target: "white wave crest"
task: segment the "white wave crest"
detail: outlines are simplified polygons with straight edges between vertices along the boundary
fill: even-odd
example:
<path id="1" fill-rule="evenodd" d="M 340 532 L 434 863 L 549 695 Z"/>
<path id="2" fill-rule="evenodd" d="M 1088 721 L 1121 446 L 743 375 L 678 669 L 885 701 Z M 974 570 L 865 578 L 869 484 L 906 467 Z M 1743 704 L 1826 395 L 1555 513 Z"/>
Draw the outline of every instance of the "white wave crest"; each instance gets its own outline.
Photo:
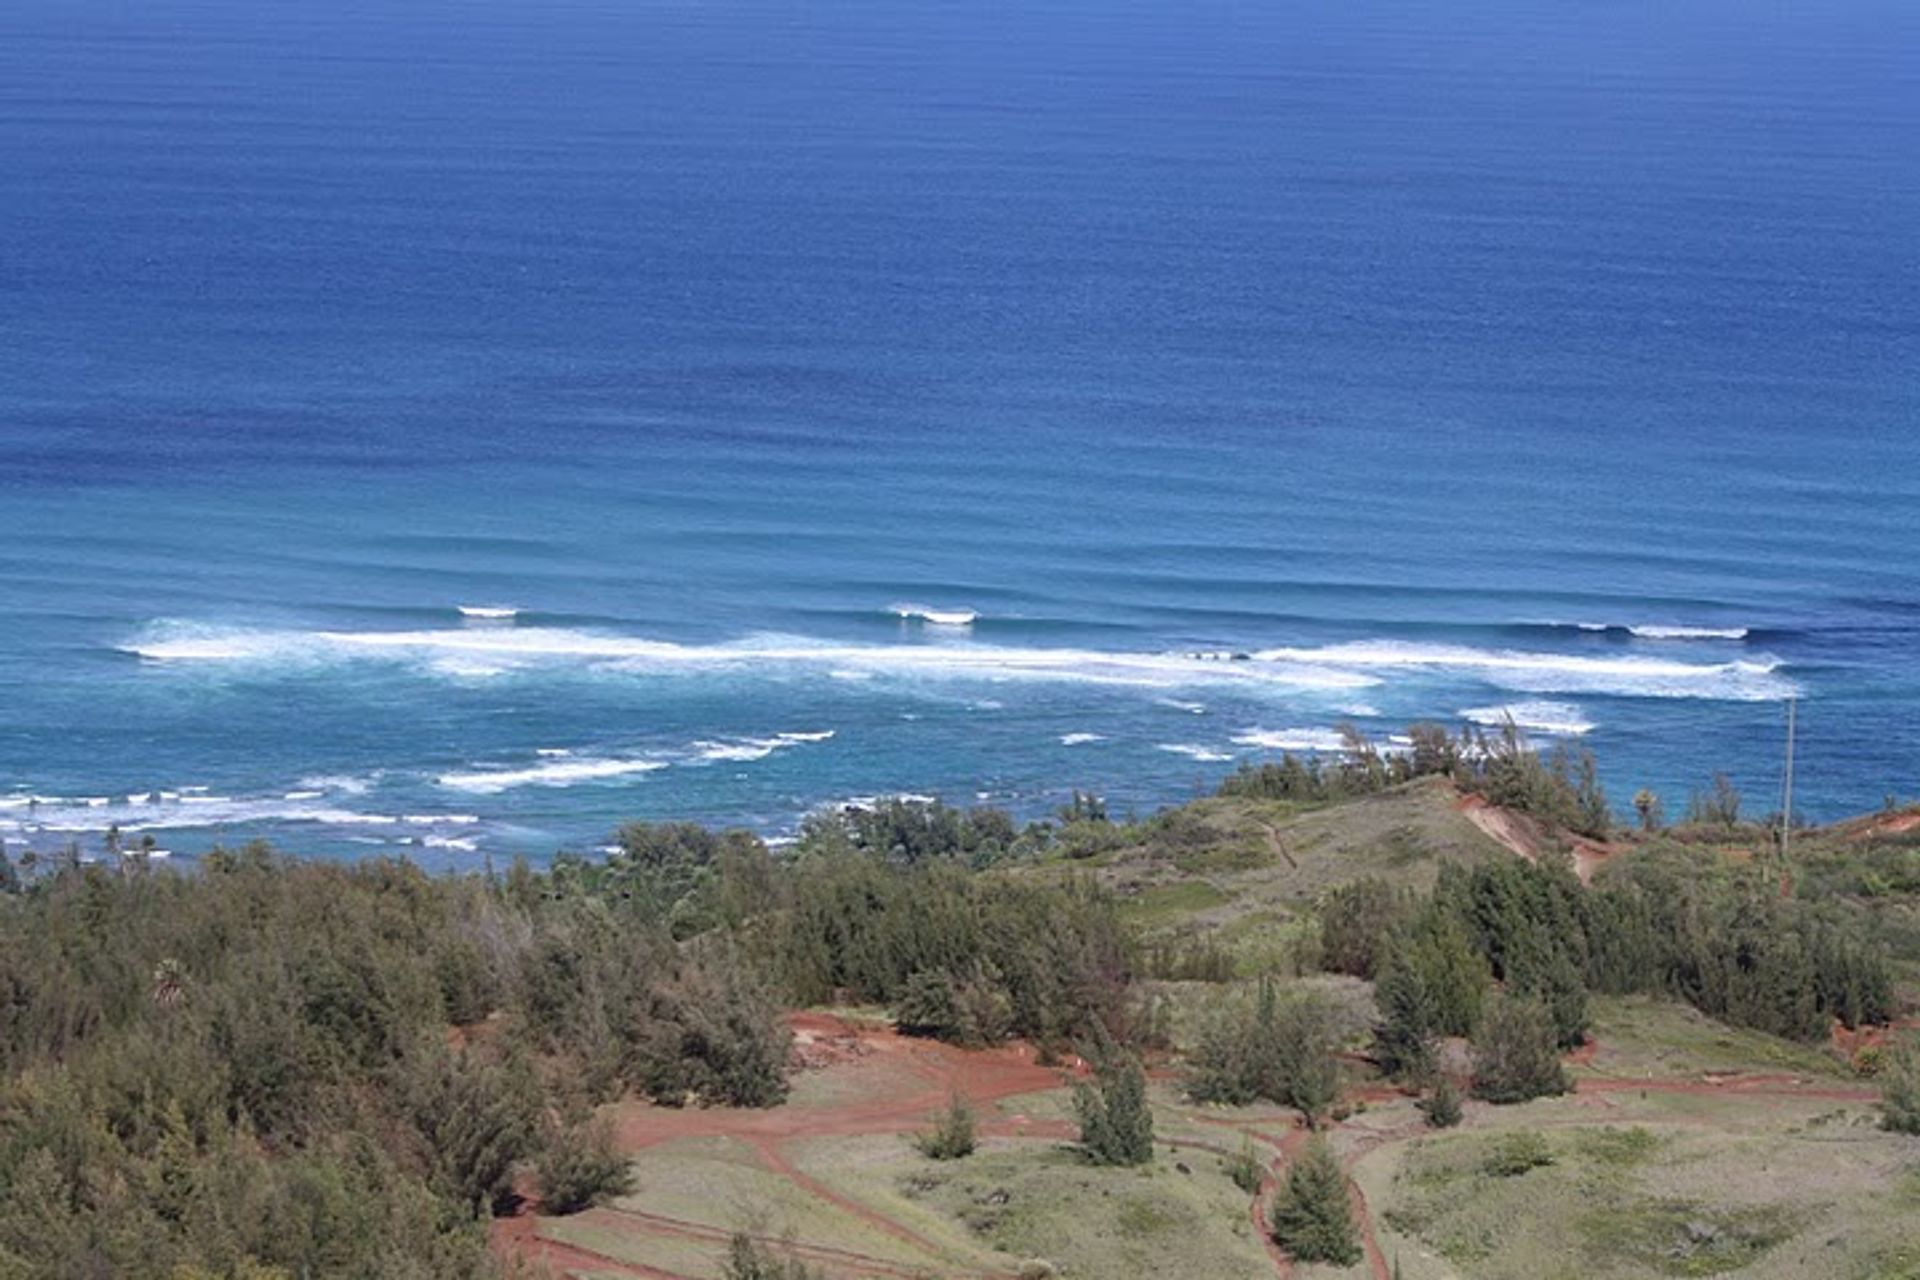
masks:
<path id="1" fill-rule="evenodd" d="M 1747 628 L 1720 628 L 1677 626 L 1644 625 L 1628 627 L 1631 634 L 1640 638 L 1656 640 L 1744 640 L 1749 634 Z"/>
<path id="2" fill-rule="evenodd" d="M 669 767 L 665 761 L 642 759 L 581 759 L 514 769 L 482 770 L 442 774 L 436 780 L 440 786 L 477 794 L 491 794 L 522 786 L 566 787 L 579 783 L 597 782 L 655 771 Z"/>
<path id="3" fill-rule="evenodd" d="M 976 610 L 961 608 L 943 608 L 911 603 L 896 603 L 887 610 L 903 620 L 919 620 L 932 625 L 951 627 L 967 627 L 972 625 L 979 616 Z"/>
<path id="4" fill-rule="evenodd" d="M 38 797 L 26 809 L 10 805 L 0 830 L 78 833 L 99 832 L 117 826 L 123 833 L 276 824 L 305 824 L 378 827 L 400 825 L 402 817 L 347 809 L 312 801 L 318 796 L 237 797 L 156 792 L 138 793 L 121 802 L 93 803 L 94 797 Z M 473 814 L 409 815 L 404 821 L 434 828 L 473 826 L 480 820 Z"/>
<path id="5" fill-rule="evenodd" d="M 515 619 L 520 611 L 516 607 L 503 605 L 460 605 L 457 610 L 464 618 L 487 621 L 497 621 Z"/>
<path id="6" fill-rule="evenodd" d="M 565 629 L 542 628 L 372 632 L 255 632 L 162 626 L 124 645 L 126 651 L 158 663 L 244 663 L 301 668 L 353 660 L 422 661 L 431 674 L 476 674 L 473 663 L 500 670 L 536 664 L 585 663 L 607 670 L 644 674 L 774 666 L 827 668 L 828 673 L 962 679 L 1025 679 L 1167 688 L 1234 682 L 1290 688 L 1348 690 L 1374 686 L 1378 678 L 1323 663 L 1276 658 L 1223 661 L 1180 654 L 1052 648 L 1017 648 L 960 643 L 875 645 L 830 643 L 789 636 L 765 636 L 715 645 L 692 645 Z"/>
<path id="7" fill-rule="evenodd" d="M 1518 728 L 1525 731 L 1558 736 L 1579 736 L 1590 732 L 1595 726 L 1576 705 L 1545 701 L 1529 701 L 1504 705 L 1467 708 L 1458 713 L 1467 720 L 1483 726 L 1502 727 L 1510 720 Z"/>
<path id="8" fill-rule="evenodd" d="M 1775 673 L 1779 662 L 1764 658 L 1716 663 L 1691 663 L 1642 655 L 1590 656 L 1377 641 L 1333 645 L 1317 649 L 1283 648 L 1256 653 L 1256 659 L 1312 664 L 1364 670 L 1446 670 L 1466 672 L 1495 685 L 1523 692 L 1582 693 L 1629 697 L 1692 698 L 1732 701 L 1775 701 L 1794 695 L 1797 686 Z"/>
<path id="9" fill-rule="evenodd" d="M 1104 740 L 1104 735 L 1090 732 L 1070 732 L 1060 736 L 1059 740 L 1062 745 L 1071 746 L 1088 744 Z"/>
<path id="10" fill-rule="evenodd" d="M 1253 729 L 1234 735 L 1231 740 L 1237 745 L 1273 751 L 1342 753 L 1348 749 L 1347 739 L 1340 733 L 1332 729 L 1292 728 L 1277 730 Z"/>
<path id="11" fill-rule="evenodd" d="M 1228 761 L 1234 758 L 1233 753 L 1220 751 L 1216 749 L 1197 744 L 1181 743 L 1156 744 L 1156 748 L 1161 751 L 1184 756 L 1201 762 L 1217 762 Z"/>
<path id="12" fill-rule="evenodd" d="M 775 752 L 797 746 L 829 740 L 834 736 L 834 730 L 780 733 L 768 738 L 748 738 L 721 742 L 707 741 L 694 744 L 693 759 L 700 761 L 749 762 L 765 758 Z"/>

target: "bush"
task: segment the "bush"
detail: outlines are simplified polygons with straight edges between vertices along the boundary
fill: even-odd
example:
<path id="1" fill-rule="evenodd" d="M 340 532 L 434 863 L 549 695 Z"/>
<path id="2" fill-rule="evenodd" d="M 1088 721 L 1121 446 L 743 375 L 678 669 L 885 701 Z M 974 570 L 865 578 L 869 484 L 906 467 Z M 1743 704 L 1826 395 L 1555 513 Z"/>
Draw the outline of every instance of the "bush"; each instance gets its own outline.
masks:
<path id="1" fill-rule="evenodd" d="M 1255 1151 L 1250 1138 L 1245 1138 L 1239 1151 L 1225 1159 L 1224 1165 L 1227 1175 L 1241 1190 L 1250 1195 L 1256 1195 L 1265 1181 L 1266 1170 Z"/>
<path id="2" fill-rule="evenodd" d="M 951 1097 L 947 1108 L 936 1117 L 934 1129 L 914 1136 L 914 1145 L 923 1155 L 935 1160 L 961 1159 L 970 1155 L 976 1150 L 975 1114 L 963 1096 L 956 1091 Z"/>
<path id="3" fill-rule="evenodd" d="M 1889 1131 L 1920 1135 L 1920 1048 L 1909 1045 L 1887 1056 L 1879 1076 L 1882 1096 L 1882 1126 Z"/>
<path id="4" fill-rule="evenodd" d="M 1295 992 L 1282 999 L 1270 981 L 1262 981 L 1252 1002 L 1237 992 L 1214 1003 L 1201 1026 L 1187 1091 L 1196 1101 L 1243 1105 L 1261 1099 L 1297 1108 L 1310 1125 L 1316 1125 L 1337 1094 L 1340 1078 L 1336 1050 L 1338 1036 L 1335 1011 L 1325 998 L 1313 992 Z"/>
<path id="5" fill-rule="evenodd" d="M 825 1273 L 806 1266 L 801 1260 L 789 1254 L 784 1257 L 768 1246 L 760 1244 L 749 1233 L 736 1231 L 730 1236 L 728 1255 L 722 1267 L 722 1280 L 825 1280 Z"/>
<path id="6" fill-rule="evenodd" d="M 1297 1261 L 1329 1263 L 1340 1266 L 1351 1266 L 1363 1257 L 1353 1217 L 1345 1178 L 1324 1140 L 1315 1138 L 1290 1166 L 1271 1207 L 1270 1224 L 1274 1240 Z"/>
<path id="7" fill-rule="evenodd" d="M 1095 1083 L 1076 1086 L 1073 1101 L 1080 1125 L 1082 1150 L 1094 1164 L 1113 1166 L 1142 1165 L 1152 1160 L 1153 1116 L 1147 1101 L 1145 1074 L 1136 1058 L 1118 1049 L 1103 1033 L 1092 1055 L 1095 1069 Z"/>
<path id="8" fill-rule="evenodd" d="M 631 1193 L 635 1186 L 631 1164 L 615 1150 L 611 1123 L 604 1117 L 551 1125 L 536 1162 L 536 1173 L 543 1210 L 556 1214 L 570 1214 L 607 1200 Z"/>
<path id="9" fill-rule="evenodd" d="M 1463 1106 L 1460 1091 L 1449 1077 L 1440 1076 L 1428 1094 L 1416 1103 L 1429 1127 L 1440 1129 L 1453 1127 L 1459 1124 L 1463 1117 Z"/>
<path id="10" fill-rule="evenodd" d="M 1558 1057 L 1552 1021 L 1544 1005 L 1528 997 L 1501 996 L 1489 1001 L 1473 1040 L 1474 1062 L 1473 1095 L 1495 1104 L 1509 1104 L 1567 1092 L 1571 1084 Z"/>
<path id="11" fill-rule="evenodd" d="M 1494 1177 L 1511 1177 L 1523 1175 L 1535 1168 L 1550 1166 L 1554 1163 L 1554 1158 L 1543 1136 L 1537 1132 L 1519 1131 L 1501 1136 L 1482 1163 L 1482 1171 Z"/>

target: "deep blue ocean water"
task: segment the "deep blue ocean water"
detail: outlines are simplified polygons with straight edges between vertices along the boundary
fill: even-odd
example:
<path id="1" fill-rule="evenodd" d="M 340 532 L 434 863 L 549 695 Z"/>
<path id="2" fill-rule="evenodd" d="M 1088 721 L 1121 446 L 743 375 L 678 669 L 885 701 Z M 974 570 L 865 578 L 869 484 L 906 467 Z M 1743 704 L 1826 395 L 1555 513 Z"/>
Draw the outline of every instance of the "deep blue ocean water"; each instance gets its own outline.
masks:
<path id="1" fill-rule="evenodd" d="M 0 840 L 48 847 L 117 824 L 183 854 L 257 834 L 312 853 L 407 852 L 439 865 L 598 844 L 621 818 L 693 817 L 783 833 L 818 804 L 894 791 L 1043 812 L 1076 786 L 1146 811 L 1284 746 L 1324 748 L 1341 720 L 1386 740 L 1413 719 L 1503 716 L 1594 749 L 1619 806 L 1645 784 L 1676 809 L 1716 768 L 1729 770 L 1761 812 L 1776 805 L 1786 696 L 1800 696 L 1800 801 L 1817 818 L 1920 793 L 1920 10 L 1903 1 L 1346 3 L 528 3 L 14 0 L 0 8 Z"/>

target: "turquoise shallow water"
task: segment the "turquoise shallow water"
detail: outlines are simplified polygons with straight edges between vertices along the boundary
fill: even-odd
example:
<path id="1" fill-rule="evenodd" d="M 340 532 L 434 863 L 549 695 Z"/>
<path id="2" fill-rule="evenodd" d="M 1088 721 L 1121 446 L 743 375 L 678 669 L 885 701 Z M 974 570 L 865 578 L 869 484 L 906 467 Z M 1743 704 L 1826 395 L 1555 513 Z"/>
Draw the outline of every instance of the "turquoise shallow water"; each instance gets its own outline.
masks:
<path id="1" fill-rule="evenodd" d="M 184 854 L 255 833 L 316 853 L 406 852 L 440 863 L 597 844 L 622 817 L 690 816 L 784 832 L 815 804 L 894 790 L 1043 811 L 1076 786 L 1145 810 L 1282 747 L 1325 747 L 1343 719 L 1386 739 L 1412 719 L 1503 715 L 1593 747 L 1618 798 L 1651 784 L 1675 807 L 1717 767 L 1771 807 L 1788 694 L 1802 696 L 1801 799 L 1826 818 L 1920 791 L 1920 231 L 1920 19 L 1901 4 L 1344 6 L 483 4 L 24 3 L 0 13 L 0 840 L 47 846 L 121 824 Z"/>

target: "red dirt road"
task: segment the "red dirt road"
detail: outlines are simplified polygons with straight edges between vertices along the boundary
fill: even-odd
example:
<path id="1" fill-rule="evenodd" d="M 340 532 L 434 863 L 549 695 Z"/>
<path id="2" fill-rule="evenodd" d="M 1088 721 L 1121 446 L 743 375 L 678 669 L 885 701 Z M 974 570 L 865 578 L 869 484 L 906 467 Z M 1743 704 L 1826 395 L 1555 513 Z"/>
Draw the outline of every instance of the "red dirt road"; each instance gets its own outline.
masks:
<path id="1" fill-rule="evenodd" d="M 665 1142 L 719 1136 L 747 1143 L 767 1169 L 931 1258 L 944 1256 L 941 1245 L 870 1206 L 827 1187 L 795 1166 L 782 1148 L 797 1139 L 909 1133 L 920 1129 L 956 1093 L 975 1105 L 983 1134 L 1067 1140 L 1075 1133 L 1062 1121 L 1000 1115 L 994 1105 L 1013 1096 L 1061 1088 L 1085 1072 L 1039 1065 L 1030 1047 L 1015 1045 L 980 1051 L 963 1050 L 820 1014 L 794 1016 L 795 1031 L 817 1051 L 814 1056 L 850 1096 L 847 1102 L 796 1103 L 768 1110 L 665 1108 L 634 1102 L 621 1104 L 614 1115 L 620 1149 L 634 1154 Z M 1655 1093 L 1872 1103 L 1877 1091 L 1820 1084 L 1794 1075 L 1762 1074 L 1653 1079 L 1584 1074 L 1575 1081 L 1575 1094 Z M 494 1223 L 493 1240 L 500 1253 L 545 1266 L 560 1276 L 594 1272 L 644 1280 L 690 1280 L 672 1272 L 608 1257 L 540 1236 L 538 1215 L 531 1208 L 523 1216 Z M 1266 1179 L 1248 1207 L 1253 1224 L 1280 1280 L 1294 1275 L 1293 1261 L 1267 1235 L 1267 1214 L 1286 1167 L 1312 1135 L 1295 1123 L 1277 1136 L 1253 1123 L 1186 1110 L 1183 1119 L 1224 1127 L 1271 1152 Z M 902 1280 L 918 1273 L 902 1263 L 825 1245 L 785 1245 L 801 1258 L 836 1275 Z M 654 1235 L 724 1248 L 727 1231 L 630 1208 L 595 1210 L 618 1218 L 637 1235 Z M 1378 1239 L 1370 1207 L 1357 1182 L 1349 1179 L 1349 1192 L 1372 1280 L 1391 1280 L 1391 1265 Z M 1344 1153 L 1347 1170 L 1372 1151 L 1419 1136 L 1425 1126 L 1415 1124 L 1361 1135 Z M 1601 1046 L 1591 1040 L 1567 1056 L 1568 1065 L 1592 1070 Z M 1369 1086 L 1354 1096 L 1377 1102 L 1405 1095 L 1389 1086 Z M 1231 1145 L 1181 1140 L 1178 1144 L 1232 1155 L 1239 1138 Z"/>

